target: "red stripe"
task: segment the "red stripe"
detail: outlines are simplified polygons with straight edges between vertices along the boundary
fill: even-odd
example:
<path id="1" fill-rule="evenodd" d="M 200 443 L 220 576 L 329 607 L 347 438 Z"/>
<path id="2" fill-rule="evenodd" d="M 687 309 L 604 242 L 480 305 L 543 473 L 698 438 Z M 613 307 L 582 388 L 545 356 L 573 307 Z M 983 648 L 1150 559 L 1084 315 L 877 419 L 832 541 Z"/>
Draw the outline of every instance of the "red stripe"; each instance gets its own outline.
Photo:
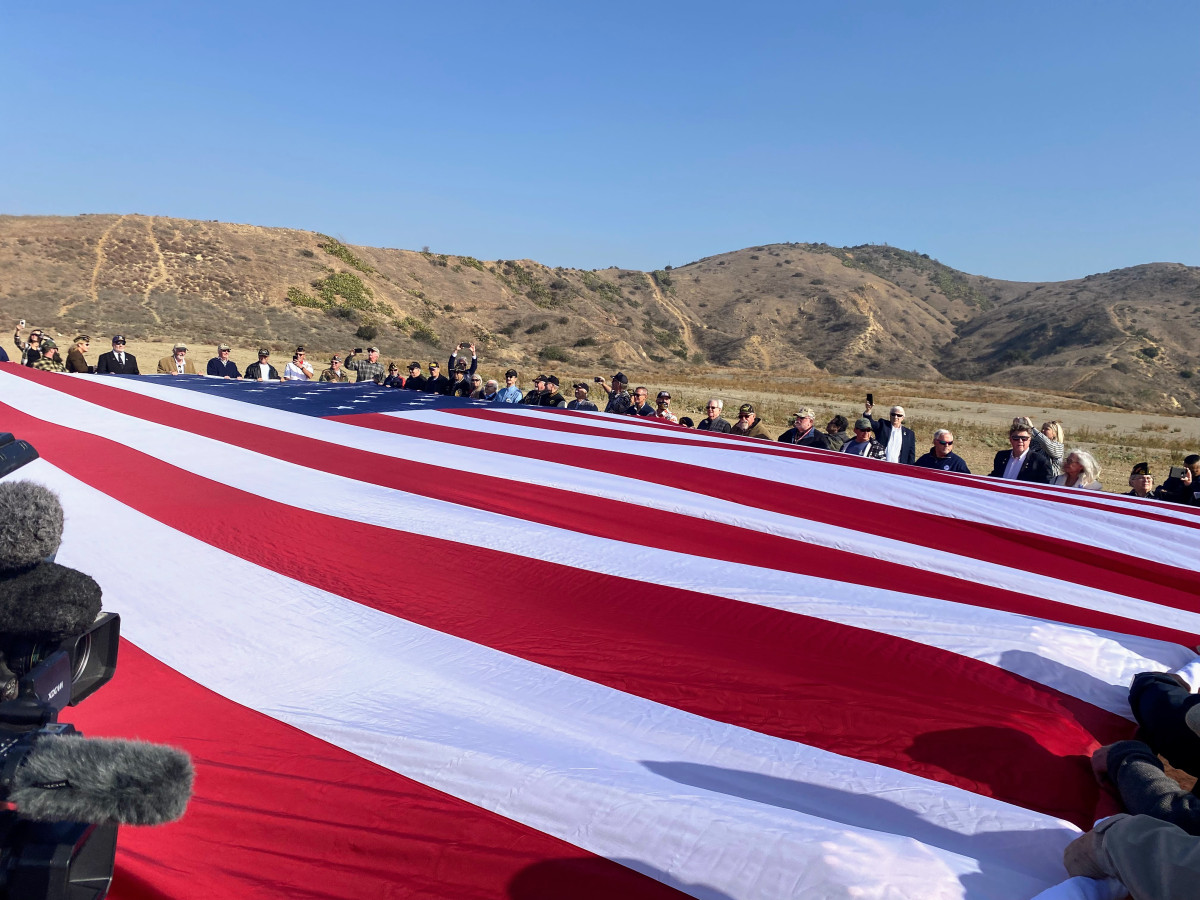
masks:
<path id="1" fill-rule="evenodd" d="M 16 414 L 21 431 L 50 461 L 97 489 L 171 527 L 252 562 L 339 595 L 354 584 L 354 600 L 426 626 L 600 683 L 701 715 L 907 771 L 1085 823 L 1094 807 L 1096 784 L 1075 759 L 1095 746 L 1129 734 L 1127 721 L 989 665 L 898 638 L 763 607 L 576 569 L 481 548 L 334 519 L 270 501 L 191 474 L 115 443 Z M 320 556 L 261 539 L 256 525 L 265 520 L 284 533 L 322 535 Z M 1037 746 L 1050 755 L 1032 768 L 1012 764 L 1012 753 Z M 400 559 L 437 562 L 404 566 L 404 578 L 396 578 Z M 749 534 L 741 537 L 750 544 L 764 536 Z"/>
<path id="2" fill-rule="evenodd" d="M 507 515 L 579 533 L 678 552 L 963 603 L 1097 629 L 1117 631 L 1189 644 L 1197 637 L 1180 630 L 1135 621 L 1116 614 L 1076 607 L 1053 599 L 1020 593 L 886 560 L 752 532 L 731 525 L 572 492 L 502 479 L 487 475 L 392 458 L 291 434 L 283 438 L 273 429 L 186 408 L 80 380 L 70 380 L 102 406 L 180 430 L 209 437 L 300 466 L 447 502 Z M 1013 548 L 999 564 L 1024 569 L 1023 532 L 1015 532 Z M 1163 596 L 1176 602 L 1160 604 L 1194 611 L 1195 599 L 1164 589 Z M 781 486 L 755 479 L 746 501 Z M 431 431 L 441 443 L 456 440 L 459 432 Z M 947 519 L 942 526 L 957 527 L 964 523 Z"/>
<path id="3" fill-rule="evenodd" d="M 509 886 L 534 881 L 543 891 L 522 896 L 547 898 L 681 898 L 682 894 L 632 870 L 399 775 L 224 698 L 193 682 L 124 641 L 115 679 L 68 716 L 88 735 L 132 737 L 180 746 L 192 754 L 197 770 L 196 792 L 182 821 L 162 828 L 122 828 L 112 898 L 127 900 L 205 897 L 209 900 L 285 897 L 368 898 L 391 896 L 492 900 L 509 896 Z"/>
<path id="4" fill-rule="evenodd" d="M 835 503 L 827 492 L 646 456 L 456 429 L 448 434 L 444 427 L 422 420 L 375 414 L 330 418 L 376 430 L 515 456 L 540 459 L 647 482 L 961 556 L 1005 567 L 1046 574 L 1057 579 L 1188 611 L 1199 611 L 1200 577 L 1194 572 L 1138 557 L 1032 532 L 890 506 L 853 497 L 838 496 Z"/>

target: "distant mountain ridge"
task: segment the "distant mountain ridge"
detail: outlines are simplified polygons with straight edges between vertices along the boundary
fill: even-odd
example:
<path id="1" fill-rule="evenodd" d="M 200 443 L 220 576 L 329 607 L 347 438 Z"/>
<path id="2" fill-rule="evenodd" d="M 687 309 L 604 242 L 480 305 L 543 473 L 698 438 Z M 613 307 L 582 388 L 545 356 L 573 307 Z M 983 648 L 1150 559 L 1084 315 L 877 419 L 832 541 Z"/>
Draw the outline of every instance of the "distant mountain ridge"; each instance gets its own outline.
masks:
<path id="1" fill-rule="evenodd" d="M 0 311 L 15 323 L 19 317 L 61 333 L 122 331 L 138 338 L 214 343 L 223 339 L 287 349 L 298 343 L 338 351 L 373 340 L 389 359 L 441 358 L 461 339 L 479 343 L 488 362 L 523 366 L 658 371 L 736 368 L 803 376 L 807 372 L 923 379 L 951 378 L 1077 394 L 1094 402 L 1159 412 L 1200 413 L 1199 269 L 1172 263 L 1147 264 L 1053 284 L 1011 282 L 962 273 L 922 254 L 879 245 L 839 248 L 821 244 L 771 244 L 734 251 L 655 271 L 554 269 L 530 260 L 482 261 L 469 256 L 345 245 L 331 237 L 307 231 L 134 215 L 89 215 L 74 217 L 0 216 Z"/>

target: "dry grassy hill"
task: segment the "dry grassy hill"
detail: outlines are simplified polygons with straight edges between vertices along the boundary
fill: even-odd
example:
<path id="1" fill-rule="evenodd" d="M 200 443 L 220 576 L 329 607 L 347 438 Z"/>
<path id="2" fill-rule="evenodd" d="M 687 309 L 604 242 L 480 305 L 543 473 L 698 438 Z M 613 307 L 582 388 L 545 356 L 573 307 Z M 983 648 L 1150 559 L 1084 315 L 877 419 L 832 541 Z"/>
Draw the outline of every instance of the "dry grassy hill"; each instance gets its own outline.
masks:
<path id="1" fill-rule="evenodd" d="M 765 244 L 654 272 L 551 268 L 529 260 L 482 261 L 469 256 L 352 246 L 306 231 L 133 215 L 0 218 L 0 318 L 26 320 L 68 338 L 81 331 L 103 336 L 118 330 L 143 341 L 233 342 L 285 351 L 302 342 L 321 354 L 374 341 L 390 359 L 443 358 L 457 341 L 473 340 L 490 363 L 602 372 L 614 367 L 666 377 L 765 372 L 800 379 L 818 374 L 930 381 L 949 378 L 1047 390 L 1126 408 L 1193 414 L 1200 412 L 1196 323 L 1200 269 L 1157 263 L 1049 285 L 1008 282 L 960 273 L 921 254 L 876 246 L 836 248 L 820 244 Z"/>

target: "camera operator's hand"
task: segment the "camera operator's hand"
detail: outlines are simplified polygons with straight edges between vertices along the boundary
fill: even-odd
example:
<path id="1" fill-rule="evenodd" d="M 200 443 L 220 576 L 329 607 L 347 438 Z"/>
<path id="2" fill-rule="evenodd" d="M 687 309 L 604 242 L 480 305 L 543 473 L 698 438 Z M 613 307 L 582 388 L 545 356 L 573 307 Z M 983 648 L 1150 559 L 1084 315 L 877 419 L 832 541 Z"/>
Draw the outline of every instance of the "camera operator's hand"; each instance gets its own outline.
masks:
<path id="1" fill-rule="evenodd" d="M 476 346 L 474 343 L 470 343 L 469 348 L 471 351 L 473 357 L 477 356 Z"/>

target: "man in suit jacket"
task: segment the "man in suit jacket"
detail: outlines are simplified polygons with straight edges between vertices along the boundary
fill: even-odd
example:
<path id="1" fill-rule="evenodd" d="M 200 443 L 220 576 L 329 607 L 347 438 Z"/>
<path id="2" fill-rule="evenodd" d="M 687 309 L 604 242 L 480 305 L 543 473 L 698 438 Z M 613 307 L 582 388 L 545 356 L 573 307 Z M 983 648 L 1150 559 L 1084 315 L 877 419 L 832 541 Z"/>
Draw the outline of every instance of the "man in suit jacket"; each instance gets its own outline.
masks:
<path id="1" fill-rule="evenodd" d="M 915 433 L 902 424 L 905 417 L 905 410 L 900 406 L 891 407 L 888 420 L 875 420 L 869 415 L 874 405 L 868 404 L 862 416 L 870 421 L 877 441 L 884 447 L 887 461 L 905 464 L 915 464 L 916 459 L 915 446 Z"/>
<path id="2" fill-rule="evenodd" d="M 1030 429 L 1024 426 L 1013 426 L 1010 430 L 1009 438 L 1011 446 L 1010 450 L 998 452 L 995 457 L 993 469 L 989 476 L 1045 484 L 1050 482 L 1053 477 L 1050 463 L 1044 455 L 1031 448 L 1032 433 Z"/>
<path id="3" fill-rule="evenodd" d="M 199 374 L 192 360 L 186 358 L 188 347 L 182 343 L 176 343 L 172 349 L 172 355 L 161 358 L 157 367 L 157 373 L 174 375 L 185 374 Z"/>
<path id="4" fill-rule="evenodd" d="M 96 368 L 96 374 L 129 374 L 136 375 L 140 374 L 135 356 L 125 352 L 126 341 L 123 335 L 115 335 L 112 339 L 112 351 L 104 353 L 99 356 Z"/>

